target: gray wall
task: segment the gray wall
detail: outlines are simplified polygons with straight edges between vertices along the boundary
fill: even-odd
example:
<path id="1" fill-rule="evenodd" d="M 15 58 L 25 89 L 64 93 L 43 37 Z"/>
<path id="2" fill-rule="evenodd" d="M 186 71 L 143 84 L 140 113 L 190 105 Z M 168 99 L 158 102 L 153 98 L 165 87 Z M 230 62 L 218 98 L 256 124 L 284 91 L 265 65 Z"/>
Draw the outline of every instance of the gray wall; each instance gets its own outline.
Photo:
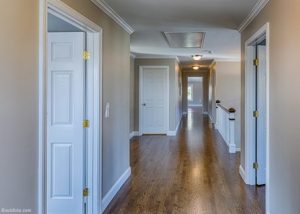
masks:
<path id="1" fill-rule="evenodd" d="M 235 137 L 237 148 L 240 148 L 241 142 L 241 85 L 241 62 L 221 62 L 217 61 L 215 66 L 216 72 L 216 100 L 220 100 L 222 105 L 228 109 L 233 107 L 236 111 L 235 116 L 236 117 L 235 124 Z"/>
<path id="2" fill-rule="evenodd" d="M 1 25 L 0 44 L 1 49 L 0 58 L 0 134 L 1 138 L 0 145 L 0 208 L 25 208 L 32 209 L 32 213 L 37 213 L 37 164 L 38 150 L 37 143 L 38 129 L 37 125 L 38 117 L 38 93 L 37 89 L 38 81 L 38 17 L 38 8 L 37 1 L 31 0 L 23 1 L 15 0 L 9 1 L 0 1 L 0 27 Z"/>
<path id="3" fill-rule="evenodd" d="M 134 121 L 134 127 L 135 131 L 139 131 L 139 66 L 169 66 L 169 88 L 170 86 L 169 93 L 170 93 L 169 100 L 169 104 L 170 108 L 169 111 L 169 115 L 170 131 L 174 131 L 181 118 L 182 112 L 181 101 L 182 99 L 179 93 L 180 88 L 179 87 L 179 82 L 181 82 L 181 71 L 177 62 L 175 59 L 135 59 L 135 68 L 134 95 L 135 96 L 134 101 L 135 105 L 134 110 L 135 110 Z"/>
<path id="4" fill-rule="evenodd" d="M 110 118 L 103 120 L 103 178 L 102 182 L 103 186 L 103 196 L 107 193 L 114 184 L 129 167 L 129 146 L 128 142 L 130 118 L 130 111 L 129 107 L 130 93 L 130 35 L 125 31 L 102 11 L 90 1 L 84 0 L 62 0 L 67 4 L 103 28 L 103 106 L 108 102 L 110 103 Z"/>
<path id="5" fill-rule="evenodd" d="M 175 130 L 179 124 L 181 120 L 182 116 L 182 73 L 181 69 L 177 60 L 175 62 L 175 81 L 173 91 L 174 89 L 175 97 L 175 122 L 174 126 L 175 125 L 173 130 Z"/>
<path id="6" fill-rule="evenodd" d="M 182 98 L 183 112 L 187 112 L 188 108 L 187 95 L 188 77 L 202 77 L 203 79 L 203 112 L 207 113 L 208 111 L 208 106 L 209 88 L 209 69 L 202 69 L 198 71 L 194 71 L 190 69 L 186 69 L 182 71 L 182 84 L 183 96 Z"/>
<path id="7" fill-rule="evenodd" d="M 132 55 L 130 58 L 130 132 L 136 131 L 134 126 L 135 120 L 135 110 L 136 112 L 135 105 L 135 74 L 134 67 L 135 59 Z"/>
<path id="8" fill-rule="evenodd" d="M 0 159 L 1 180 L 0 185 L 0 208 L 4 207 L 29 208 L 33 209 L 33 213 L 37 213 L 35 209 L 37 205 L 37 165 L 38 149 L 37 134 L 38 128 L 37 124 L 38 106 L 38 22 L 38 0 L 12 0 L 10 1 L 0 1 L 1 48 L 6 51 L 1 53 L 0 62 L 1 68 L 0 89 L 0 134 L 1 138 Z M 102 183 L 104 196 L 114 184 L 129 167 L 129 146 L 128 142 L 129 126 L 129 107 L 130 61 L 129 51 L 130 43 L 130 37 L 124 30 L 90 1 L 84 0 L 62 0 L 67 4 L 99 25 L 103 28 L 103 104 L 110 102 L 111 110 L 110 119 L 104 119 L 102 126 L 103 132 L 103 167 L 103 176 Z"/>
<path id="9" fill-rule="evenodd" d="M 202 80 L 198 81 L 191 81 L 189 80 L 187 85 L 192 87 L 192 90 L 193 100 L 188 100 L 188 105 L 202 105 L 203 103 L 203 82 Z"/>
<path id="10" fill-rule="evenodd" d="M 216 74 L 215 63 L 213 63 L 211 67 L 209 69 L 209 90 L 208 107 L 208 111 L 211 122 L 214 123 L 216 122 Z"/>
<path id="11" fill-rule="evenodd" d="M 270 74 L 269 78 L 270 102 L 269 108 L 270 122 L 270 143 L 269 147 L 270 171 L 270 181 L 269 185 L 270 193 L 270 214 L 282 214 L 282 213 L 295 214 L 299 213 L 300 207 L 299 201 L 300 197 L 300 134 L 299 130 L 300 118 L 299 110 L 300 102 L 299 96 L 300 86 L 299 82 L 300 76 L 299 68 L 300 32 L 299 24 L 300 16 L 300 1 L 296 0 L 283 1 L 281 0 L 271 0 L 268 4 L 254 20 L 242 33 L 242 93 L 242 135 L 243 143 L 245 136 L 244 119 L 245 115 L 244 111 L 245 105 L 244 97 L 245 85 L 245 65 L 244 61 L 245 51 L 244 49 L 245 43 L 258 29 L 268 22 L 270 23 Z M 245 156 L 243 151 L 241 159 L 243 168 Z M 244 146 L 242 143 L 242 148 L 244 152 Z"/>

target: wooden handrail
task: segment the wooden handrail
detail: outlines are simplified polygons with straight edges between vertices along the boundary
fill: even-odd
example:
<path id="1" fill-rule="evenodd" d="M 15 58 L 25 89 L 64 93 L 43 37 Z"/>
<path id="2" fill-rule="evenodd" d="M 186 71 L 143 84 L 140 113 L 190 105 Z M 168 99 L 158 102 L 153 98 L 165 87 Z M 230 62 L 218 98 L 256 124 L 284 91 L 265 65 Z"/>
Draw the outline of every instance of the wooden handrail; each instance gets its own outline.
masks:
<path id="1" fill-rule="evenodd" d="M 233 108 L 229 108 L 229 109 L 224 106 L 220 103 L 217 103 L 217 106 L 221 108 L 228 113 L 234 113 L 237 111 Z"/>

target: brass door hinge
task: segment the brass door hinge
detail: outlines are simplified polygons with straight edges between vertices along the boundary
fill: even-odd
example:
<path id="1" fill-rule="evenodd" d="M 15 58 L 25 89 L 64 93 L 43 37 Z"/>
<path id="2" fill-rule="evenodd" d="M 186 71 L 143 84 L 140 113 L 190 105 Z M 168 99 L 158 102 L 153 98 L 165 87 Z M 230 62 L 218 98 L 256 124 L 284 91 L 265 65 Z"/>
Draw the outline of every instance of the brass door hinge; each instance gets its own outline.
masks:
<path id="1" fill-rule="evenodd" d="M 258 167 L 259 167 L 257 162 L 256 162 L 254 163 L 253 164 L 253 169 L 258 169 Z"/>
<path id="2" fill-rule="evenodd" d="M 89 193 L 89 189 L 87 187 L 83 189 L 83 195 L 84 197 L 88 197 Z"/>
<path id="3" fill-rule="evenodd" d="M 259 59 L 254 59 L 253 62 L 254 67 L 255 66 L 259 66 Z"/>
<path id="4" fill-rule="evenodd" d="M 90 53 L 88 51 L 84 51 L 83 54 L 83 59 L 85 60 L 89 60 L 90 58 Z"/>
<path id="5" fill-rule="evenodd" d="M 258 111 L 254 111 L 253 113 L 253 117 L 258 118 L 259 116 L 259 112 Z"/>
<path id="6" fill-rule="evenodd" d="M 83 128 L 88 128 L 89 126 L 89 120 L 83 120 Z"/>

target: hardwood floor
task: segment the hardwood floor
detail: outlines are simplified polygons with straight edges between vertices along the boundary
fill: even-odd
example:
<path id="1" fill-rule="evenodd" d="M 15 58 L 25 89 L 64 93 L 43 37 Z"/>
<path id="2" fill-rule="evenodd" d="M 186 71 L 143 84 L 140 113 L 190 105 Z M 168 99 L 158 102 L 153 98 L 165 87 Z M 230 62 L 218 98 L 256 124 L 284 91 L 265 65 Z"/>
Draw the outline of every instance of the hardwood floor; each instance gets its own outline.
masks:
<path id="1" fill-rule="evenodd" d="M 245 185 L 239 174 L 238 170 L 240 162 L 238 154 L 231 155 L 227 152 L 227 148 L 220 135 L 209 126 L 209 120 L 207 116 L 202 116 L 199 109 L 194 108 L 188 115 L 184 117 L 177 137 L 157 136 L 144 136 L 133 139 L 131 145 L 131 158 L 132 176 L 122 188 L 104 213 L 121 213 L 132 214 L 151 213 L 214 214 L 257 214 L 264 213 L 265 193 L 265 187 L 258 188 Z"/>

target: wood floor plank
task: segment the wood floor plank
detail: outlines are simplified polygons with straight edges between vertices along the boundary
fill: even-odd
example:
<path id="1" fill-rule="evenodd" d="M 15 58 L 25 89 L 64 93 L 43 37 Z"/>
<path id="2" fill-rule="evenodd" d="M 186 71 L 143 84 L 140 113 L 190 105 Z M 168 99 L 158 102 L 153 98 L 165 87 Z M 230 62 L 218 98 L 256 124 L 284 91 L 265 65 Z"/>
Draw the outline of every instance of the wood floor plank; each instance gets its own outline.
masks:
<path id="1" fill-rule="evenodd" d="M 193 108 L 188 115 L 184 117 L 177 137 L 157 136 L 145 136 L 134 138 L 131 143 L 131 159 L 132 175 L 105 211 L 106 214 L 115 214 L 119 213 L 130 214 L 170 213 L 179 214 L 264 214 L 265 192 L 265 187 L 246 186 L 239 175 L 239 167 L 240 161 L 239 154 L 229 154 L 225 143 L 221 137 L 209 124 L 209 120 L 207 116 L 203 116 L 200 108 Z"/>

